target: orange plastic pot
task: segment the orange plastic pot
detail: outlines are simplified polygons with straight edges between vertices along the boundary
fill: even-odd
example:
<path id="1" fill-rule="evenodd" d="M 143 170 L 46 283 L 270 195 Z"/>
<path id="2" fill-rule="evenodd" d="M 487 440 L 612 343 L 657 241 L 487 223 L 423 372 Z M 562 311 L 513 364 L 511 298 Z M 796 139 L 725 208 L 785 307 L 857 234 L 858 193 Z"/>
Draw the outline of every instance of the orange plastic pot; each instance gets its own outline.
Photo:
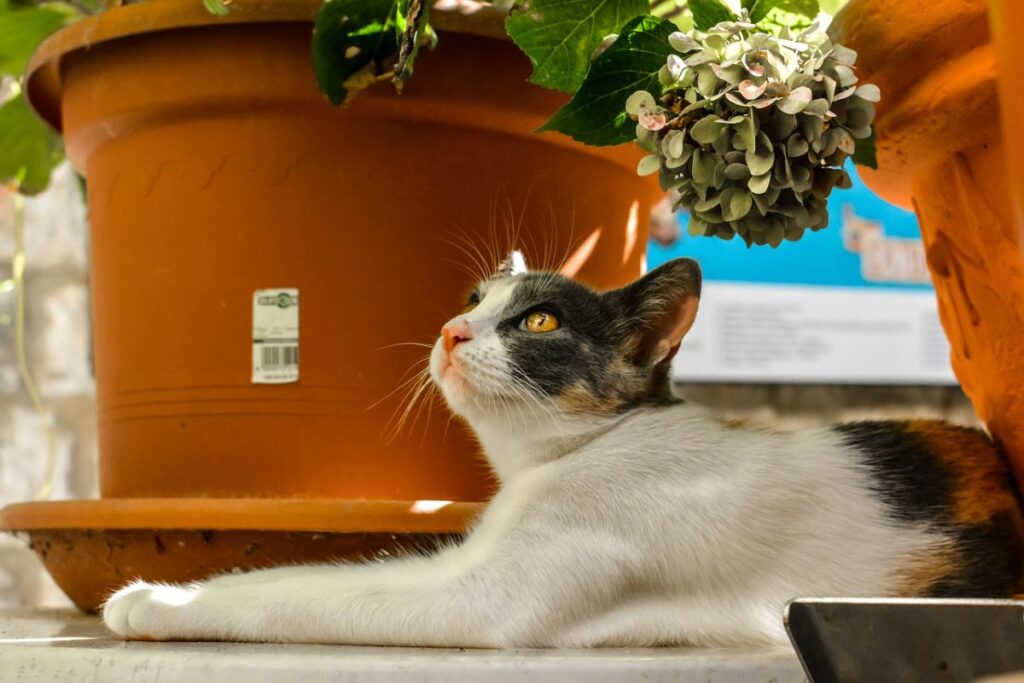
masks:
<path id="1" fill-rule="evenodd" d="M 197 0 L 153 0 L 110 10 L 64 29 L 44 43 L 31 62 L 26 91 L 36 111 L 63 133 L 70 161 L 86 176 L 91 227 L 92 295 L 103 505 L 125 499 L 190 498 L 200 511 L 208 498 L 324 498 L 363 501 L 401 501 L 408 512 L 417 500 L 480 501 L 490 496 L 492 480 L 469 438 L 437 402 L 392 439 L 387 435 L 404 393 L 398 389 L 427 349 L 399 344 L 433 341 L 441 324 L 461 307 L 475 248 L 498 257 L 513 232 L 533 258 L 569 256 L 580 278 L 605 288 L 625 283 L 642 271 L 645 220 L 656 189 L 635 175 L 635 151 L 587 148 L 559 135 L 532 132 L 563 102 L 565 96 L 528 84 L 529 62 L 503 35 L 500 11 L 481 9 L 470 15 L 435 12 L 441 46 L 420 56 L 414 80 L 400 97 L 385 83 L 359 94 L 346 108 L 333 108 L 317 90 L 310 60 L 311 20 L 320 2 L 234 0 L 228 18 L 212 17 Z M 297 287 L 300 300 L 300 378 L 295 384 L 252 384 L 252 301 L 256 289 Z M 245 528 L 308 528 L 307 520 L 289 524 L 265 504 Z M 50 530 L 43 517 L 18 510 L 0 520 L 5 528 Z M 83 528 L 109 528 L 109 517 L 82 508 Z M 168 511 L 160 528 L 175 529 L 175 513 Z M 372 508 L 345 512 L 372 521 Z"/>
<path id="2" fill-rule="evenodd" d="M 441 324 L 458 309 L 470 280 L 460 267 L 474 265 L 458 248 L 458 233 L 487 250 L 498 237 L 488 228 L 509 202 L 525 244 L 547 245 L 561 255 L 592 234 L 600 235 L 579 275 L 603 286 L 622 284 L 639 273 L 645 240 L 630 238 L 626 228 L 647 210 L 647 190 L 629 162 L 532 132 L 561 102 L 561 96 L 527 84 L 529 63 L 509 41 L 447 32 L 437 51 L 423 56 L 415 80 L 401 97 L 385 83 L 337 110 L 316 89 L 310 63 L 309 3 L 299 21 L 262 21 L 260 4 L 233 3 L 230 25 L 209 16 L 195 0 L 174 0 L 122 7 L 88 22 L 111 31 L 127 26 L 126 35 L 97 42 L 93 26 L 78 24 L 43 47 L 28 86 L 33 103 L 63 129 L 69 157 L 87 178 L 92 238 L 92 290 L 103 496 L 323 496 L 343 498 L 480 500 L 489 492 L 486 476 L 457 426 L 443 438 L 446 413 L 433 410 L 428 437 L 422 423 L 389 442 L 387 424 L 400 401 L 385 400 L 424 351 L 393 344 L 433 341 Z M 252 296 L 256 289 L 293 286 L 300 290 L 300 380 L 293 385 L 255 385 L 251 382 Z M 171 12 L 179 25 L 198 15 L 206 25 L 137 31 L 153 12 Z"/>
<path id="3" fill-rule="evenodd" d="M 887 200 L 917 210 L 944 329 L 951 343 L 953 369 L 978 414 L 1011 457 L 1019 480 L 1024 481 L 1024 296 L 1020 225 L 1013 216 L 1022 199 L 1021 171 L 1024 160 L 1020 127 L 1024 119 L 1022 82 L 1013 52 L 1024 8 L 1018 0 L 995 0 L 1003 61 L 1003 106 L 1007 121 L 1005 137 L 1000 126 L 1000 94 L 997 90 L 996 53 L 991 42 L 986 0 L 932 0 L 923 12 L 921 4 L 910 0 L 852 0 L 835 19 L 838 40 L 858 51 L 862 80 L 877 83 L 883 92 L 876 119 L 879 149 L 879 170 L 862 172 L 867 183 Z"/>

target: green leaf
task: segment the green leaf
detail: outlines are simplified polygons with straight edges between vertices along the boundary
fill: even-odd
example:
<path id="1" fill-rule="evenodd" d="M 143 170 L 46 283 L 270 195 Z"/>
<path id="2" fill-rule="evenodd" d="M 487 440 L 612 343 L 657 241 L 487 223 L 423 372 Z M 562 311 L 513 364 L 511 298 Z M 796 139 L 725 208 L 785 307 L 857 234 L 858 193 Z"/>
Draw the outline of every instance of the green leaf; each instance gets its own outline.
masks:
<path id="1" fill-rule="evenodd" d="M 728 215 L 727 220 L 733 221 L 742 219 L 749 213 L 752 207 L 752 198 L 751 194 L 741 189 L 731 195 L 728 207 L 723 207 L 728 209 Z"/>
<path id="2" fill-rule="evenodd" d="M 848 0 L 820 0 L 821 11 L 823 11 L 829 14 L 834 15 L 847 4 Z"/>
<path id="3" fill-rule="evenodd" d="M 525 0 L 514 6 L 506 21 L 506 32 L 533 63 L 531 82 L 546 87 L 567 92 L 574 92 L 579 88 L 591 65 L 590 59 L 595 50 L 606 36 L 619 32 L 624 23 L 649 12 L 649 0 Z"/>
<path id="4" fill-rule="evenodd" d="M 9 5 L 0 11 L 0 75 L 9 75 L 19 77 L 23 74 L 29 58 L 38 45 L 49 35 L 76 19 L 78 15 L 72 8 L 61 3 L 51 3 L 43 5 Z"/>
<path id="5" fill-rule="evenodd" d="M 350 91 L 358 90 L 374 81 L 375 77 L 386 72 L 398 49 L 395 27 L 397 12 L 397 0 L 326 0 L 317 15 L 314 26 L 312 50 L 314 70 L 319 87 L 335 105 L 342 104 Z"/>
<path id="6" fill-rule="evenodd" d="M 697 142 L 703 144 L 712 144 L 719 138 L 725 128 L 725 124 L 721 123 L 713 116 L 705 116 L 690 128 L 690 136 Z"/>
<path id="7" fill-rule="evenodd" d="M 759 23 L 765 20 L 774 25 L 787 26 L 802 24 L 809 24 L 820 12 L 819 0 L 755 0 L 751 10 L 750 18 L 752 22 Z"/>
<path id="8" fill-rule="evenodd" d="M 720 0 L 689 0 L 689 7 L 693 15 L 695 27 L 700 30 L 705 31 L 718 23 L 725 21 L 732 21 L 736 19 L 736 16 L 729 7 Z"/>
<path id="9" fill-rule="evenodd" d="M 693 28 L 693 18 L 688 6 L 687 0 L 651 0 L 650 14 L 673 22 L 679 31 L 687 32 Z"/>
<path id="10" fill-rule="evenodd" d="M 741 0 L 741 5 L 742 9 L 746 9 L 746 10 L 750 11 L 753 7 L 756 4 L 757 0 Z"/>
<path id="11" fill-rule="evenodd" d="M 204 8 L 211 14 L 218 16 L 225 16 L 229 14 L 229 9 L 223 0 L 203 0 Z"/>
<path id="12" fill-rule="evenodd" d="M 49 183 L 51 171 L 61 160 L 63 156 L 59 138 L 44 124 L 40 121 L 28 107 L 23 97 L 20 93 L 0 106 L 0 183 L 13 182 L 19 191 L 25 194 L 33 194 L 43 191 Z"/>
<path id="13" fill-rule="evenodd" d="M 622 28 L 619 38 L 594 61 L 582 85 L 569 102 L 560 109 L 539 129 L 558 131 L 584 143 L 596 145 L 613 145 L 628 142 L 635 138 L 635 124 L 625 111 L 625 101 L 636 91 L 644 90 L 658 96 L 662 91 L 657 74 L 673 51 L 668 42 L 668 36 L 677 29 L 672 22 L 651 16 L 633 18 Z"/>
<path id="14" fill-rule="evenodd" d="M 872 134 L 869 138 L 855 139 L 855 150 L 852 158 L 855 164 L 877 170 L 878 166 L 876 144 L 876 138 L 873 126 L 872 129 Z"/>

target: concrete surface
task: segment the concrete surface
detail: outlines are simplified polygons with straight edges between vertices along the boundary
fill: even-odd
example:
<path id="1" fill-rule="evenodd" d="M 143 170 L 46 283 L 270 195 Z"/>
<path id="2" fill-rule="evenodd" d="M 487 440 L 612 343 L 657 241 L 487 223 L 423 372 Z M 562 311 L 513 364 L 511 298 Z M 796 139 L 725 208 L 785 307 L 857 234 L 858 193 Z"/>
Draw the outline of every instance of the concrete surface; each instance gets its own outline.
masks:
<path id="1" fill-rule="evenodd" d="M 618 681 L 729 683 L 794 683 L 806 680 L 795 656 L 790 649 L 740 650 L 700 649 L 533 650 L 499 651 L 263 644 L 123 642 L 112 638 L 96 617 L 69 610 L 0 610 L 0 682 L 168 683 L 278 683 L 295 680 L 304 683 L 350 682 L 369 683 L 432 683 L 442 681 L 486 681 L 490 683 L 529 681 L 556 681 L 560 683 L 609 683 Z"/>

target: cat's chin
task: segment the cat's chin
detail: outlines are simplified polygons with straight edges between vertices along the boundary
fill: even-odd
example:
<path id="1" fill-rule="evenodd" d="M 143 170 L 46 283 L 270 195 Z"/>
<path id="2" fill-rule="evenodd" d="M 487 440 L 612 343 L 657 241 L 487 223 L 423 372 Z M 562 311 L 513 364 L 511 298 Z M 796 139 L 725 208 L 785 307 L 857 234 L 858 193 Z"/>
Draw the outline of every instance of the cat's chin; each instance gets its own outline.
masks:
<path id="1" fill-rule="evenodd" d="M 447 355 L 437 346 L 432 353 L 430 363 L 430 371 L 433 382 L 439 390 L 451 410 L 457 415 L 468 418 L 467 412 L 470 408 L 472 403 L 472 396 L 475 392 L 473 388 Z"/>
<path id="2" fill-rule="evenodd" d="M 502 399 L 479 391 L 476 387 L 460 373 L 457 367 L 451 367 L 445 371 L 440 380 L 436 382 L 450 410 L 457 415 L 475 424 L 489 420 L 492 416 L 495 404 Z"/>
<path id="3" fill-rule="evenodd" d="M 449 366 L 442 372 L 439 385 L 444 395 L 450 404 L 454 404 L 463 405 L 472 402 L 473 397 L 477 393 L 467 379 L 461 374 L 457 368 L 453 366 Z"/>
<path id="4" fill-rule="evenodd" d="M 473 423 L 477 423 L 488 420 L 492 411 L 495 399 L 481 394 L 460 372 L 457 367 L 449 365 L 447 368 L 434 374 L 434 380 L 446 402 L 449 409 L 458 416 Z"/>

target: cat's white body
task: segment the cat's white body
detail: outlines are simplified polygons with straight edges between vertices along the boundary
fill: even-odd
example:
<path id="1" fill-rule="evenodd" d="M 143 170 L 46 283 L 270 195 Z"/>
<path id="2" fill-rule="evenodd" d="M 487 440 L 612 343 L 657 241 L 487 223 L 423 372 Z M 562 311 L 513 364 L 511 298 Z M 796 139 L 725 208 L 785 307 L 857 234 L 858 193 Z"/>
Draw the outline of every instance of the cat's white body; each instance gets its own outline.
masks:
<path id="1" fill-rule="evenodd" d="M 945 540 L 927 529 L 894 523 L 870 488 L 869 474 L 837 433 L 825 429 L 791 433 L 755 432 L 727 426 L 698 407 L 678 403 L 604 416 L 558 413 L 538 400 L 503 401 L 480 388 L 510 382 L 509 357 L 494 328 L 516 280 L 494 282 L 475 311 L 456 319 L 459 348 L 434 347 L 431 369 L 449 404 L 470 423 L 501 482 L 501 489 L 464 543 L 433 555 L 362 564 L 290 567 L 221 577 L 183 588 L 136 583 L 117 592 L 105 607 L 104 620 L 118 634 L 134 638 L 246 640 L 398 645 L 504 647 L 638 646 L 664 644 L 710 644 L 784 640 L 783 608 L 792 597 L 813 595 L 880 596 L 895 594 L 905 582 L 906 557 L 931 555 Z M 660 363 L 670 347 L 654 346 Z"/>
<path id="2" fill-rule="evenodd" d="M 361 565 L 280 568 L 244 575 L 227 575 L 190 588 L 135 585 L 120 592 L 105 611 L 106 622 L 119 634 L 136 637 L 446 646 L 633 646 L 673 643 L 704 644 L 784 639 L 782 612 L 785 602 L 799 595 L 888 595 L 903 580 L 891 549 L 927 553 L 943 539 L 926 531 L 910 532 L 890 524 L 881 503 L 865 493 L 865 474 L 850 466 L 857 458 L 828 430 L 781 434 L 745 432 L 721 424 L 696 406 L 682 405 L 633 413 L 583 439 L 574 452 L 527 463 L 517 456 L 529 447 L 511 434 L 515 460 L 505 464 L 501 489 L 466 542 L 436 555 Z M 851 538 L 851 518 L 868 532 Z"/>

